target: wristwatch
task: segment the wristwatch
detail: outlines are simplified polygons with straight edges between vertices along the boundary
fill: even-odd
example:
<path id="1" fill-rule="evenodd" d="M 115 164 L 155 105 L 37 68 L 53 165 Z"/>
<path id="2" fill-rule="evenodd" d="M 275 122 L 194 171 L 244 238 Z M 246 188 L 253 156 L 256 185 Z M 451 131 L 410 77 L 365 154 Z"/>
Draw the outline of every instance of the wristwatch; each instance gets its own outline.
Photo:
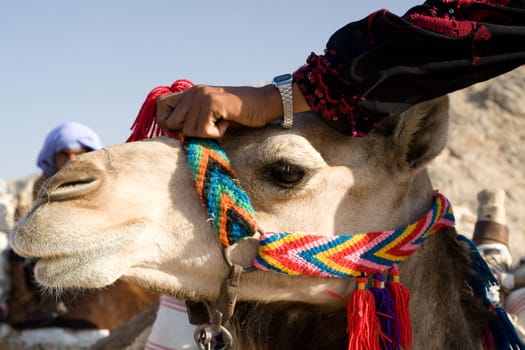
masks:
<path id="1" fill-rule="evenodd" d="M 284 113 L 283 118 L 281 125 L 284 128 L 291 128 L 293 123 L 293 105 L 292 84 L 293 78 L 291 74 L 283 74 L 273 78 L 272 83 L 280 92 L 283 108 Z"/>

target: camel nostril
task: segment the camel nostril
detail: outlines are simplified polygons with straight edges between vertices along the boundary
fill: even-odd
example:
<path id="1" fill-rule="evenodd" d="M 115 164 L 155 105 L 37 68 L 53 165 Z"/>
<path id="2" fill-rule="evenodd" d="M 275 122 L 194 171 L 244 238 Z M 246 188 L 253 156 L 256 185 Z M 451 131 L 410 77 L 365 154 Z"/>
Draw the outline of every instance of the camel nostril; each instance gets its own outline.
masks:
<path id="1" fill-rule="evenodd" d="M 52 187 L 47 189 L 47 199 L 50 201 L 60 201 L 73 199 L 82 196 L 95 190 L 100 186 L 101 182 L 98 178 L 94 177 L 86 177 L 88 178 L 78 179 L 67 181 L 61 182 Z"/>

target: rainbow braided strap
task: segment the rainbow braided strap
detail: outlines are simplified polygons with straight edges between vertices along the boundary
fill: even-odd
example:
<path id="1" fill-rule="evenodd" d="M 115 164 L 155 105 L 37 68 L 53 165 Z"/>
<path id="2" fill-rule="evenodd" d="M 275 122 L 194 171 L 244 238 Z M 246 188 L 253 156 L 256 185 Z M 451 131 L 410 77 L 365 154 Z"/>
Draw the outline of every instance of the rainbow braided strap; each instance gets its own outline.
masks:
<path id="1" fill-rule="evenodd" d="M 412 224 L 392 231 L 372 232 L 349 235 L 331 236 L 313 235 L 298 233 L 288 233 L 284 232 L 265 234 L 261 236 L 259 251 L 254 263 L 257 268 L 292 275 L 304 274 L 314 276 L 339 277 L 356 277 L 364 273 L 382 272 L 401 262 L 411 255 L 424 242 L 427 237 L 443 228 L 454 227 L 454 217 L 450 203 L 443 195 L 436 193 L 435 200 L 431 209 L 424 217 Z"/>
<path id="2" fill-rule="evenodd" d="M 248 196 L 239 186 L 239 182 L 226 154 L 215 140 L 185 137 L 184 142 L 184 147 L 186 151 L 189 164 L 193 174 L 194 185 L 202 204 L 203 204 L 221 242 L 226 247 L 245 237 L 253 236 L 257 229 L 254 217 L 254 212 Z"/>
<path id="3" fill-rule="evenodd" d="M 253 265 L 259 269 L 293 275 L 303 274 L 315 276 L 334 277 L 355 277 L 365 273 L 383 272 L 404 260 L 417 250 L 427 237 L 443 228 L 454 227 L 454 218 L 450 203 L 443 195 L 436 193 L 433 205 L 429 212 L 415 223 L 395 230 L 376 232 L 361 233 L 350 235 L 329 236 L 282 232 L 261 234 L 258 254 Z M 184 138 L 184 144 L 189 164 L 193 174 L 194 186 L 222 244 L 228 246 L 245 237 L 253 236 L 257 229 L 253 210 L 248 195 L 239 187 L 239 182 L 226 154 L 216 140 L 192 138 Z"/>

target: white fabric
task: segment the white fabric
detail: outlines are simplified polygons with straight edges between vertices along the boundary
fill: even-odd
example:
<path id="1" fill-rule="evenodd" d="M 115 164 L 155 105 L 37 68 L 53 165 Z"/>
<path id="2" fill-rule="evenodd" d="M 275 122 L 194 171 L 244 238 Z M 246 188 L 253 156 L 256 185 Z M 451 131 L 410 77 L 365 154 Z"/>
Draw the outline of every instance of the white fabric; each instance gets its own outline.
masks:
<path id="1" fill-rule="evenodd" d="M 502 274 L 507 274 L 507 270 L 512 264 L 512 257 L 507 246 L 501 243 L 488 243 L 484 244 L 476 245 L 479 252 L 487 262 L 492 271 L 497 278 L 501 285 Z M 493 303 L 497 305 L 501 305 L 500 290 L 501 292 L 500 285 L 490 286 L 487 291 L 487 298 Z M 510 278 L 506 277 L 505 281 L 508 282 Z M 503 287 L 507 287 L 505 284 Z M 498 253 L 491 253 L 496 252 Z"/>
<path id="2" fill-rule="evenodd" d="M 0 324 L 0 337 L 4 346 L 7 346 L 6 349 L 44 349 L 48 350 L 79 349 L 86 349 L 90 347 L 98 341 L 108 336 L 111 332 L 107 329 L 91 330 L 78 330 L 58 328 L 53 327 L 49 328 L 31 329 L 18 331 L 5 324 Z"/>
<path id="3" fill-rule="evenodd" d="M 508 295 L 505 302 L 506 310 L 510 313 L 516 315 L 518 319 L 518 323 L 524 327 L 525 327 L 525 288 L 521 288 L 513 291 Z"/>
<path id="4" fill-rule="evenodd" d="M 194 340 L 193 334 L 196 326 L 189 324 L 187 312 L 184 300 L 177 299 L 163 294 L 160 298 L 160 303 L 156 318 L 144 350 L 199 350 Z"/>
<path id="5" fill-rule="evenodd" d="M 505 244 L 499 243 L 485 243 L 477 245 L 477 248 L 481 255 L 485 257 L 486 256 L 485 251 L 490 250 L 498 250 L 499 260 L 505 264 L 509 267 L 512 266 L 512 260 L 513 262 L 512 256 L 509 249 Z"/>
<path id="6" fill-rule="evenodd" d="M 500 283 L 503 288 L 508 291 L 513 289 L 515 285 L 515 279 L 513 274 L 511 273 L 502 273 L 500 276 Z"/>

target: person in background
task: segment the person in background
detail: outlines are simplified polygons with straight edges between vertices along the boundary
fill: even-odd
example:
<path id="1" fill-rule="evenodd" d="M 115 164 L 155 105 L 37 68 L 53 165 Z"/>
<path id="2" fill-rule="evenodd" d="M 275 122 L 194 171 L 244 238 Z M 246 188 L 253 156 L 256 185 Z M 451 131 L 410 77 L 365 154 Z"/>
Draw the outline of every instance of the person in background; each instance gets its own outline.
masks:
<path id="1" fill-rule="evenodd" d="M 98 135 L 88 127 L 82 124 L 75 122 L 66 122 L 61 124 L 49 132 L 39 153 L 37 160 L 37 165 L 42 171 L 42 176 L 35 181 L 33 193 L 35 199 L 39 189 L 44 181 L 56 173 L 68 160 L 72 159 L 78 155 L 87 152 L 97 150 L 102 148 L 102 144 Z"/>
<path id="2" fill-rule="evenodd" d="M 116 281 L 112 286 L 101 290 L 78 293 L 70 293 L 66 291 L 59 297 L 43 290 L 36 281 L 34 273 L 35 260 L 22 258 L 10 250 L 9 254 L 11 287 L 13 291 L 10 296 L 8 322 L 11 326 L 17 329 L 34 329 L 56 327 L 83 330 L 100 330 L 100 333 L 92 333 L 97 337 L 94 341 L 99 339 L 137 314 L 157 305 L 159 297 L 156 293 L 147 292 L 140 287 L 121 280 Z M 46 180 L 54 175 L 70 160 L 84 153 L 98 150 L 103 147 L 99 136 L 87 126 L 76 122 L 64 122 L 53 129 L 47 134 L 37 159 L 37 166 L 42 170 L 42 174 L 35 182 L 33 186 L 33 199 L 37 198 L 39 191 Z"/>
<path id="3" fill-rule="evenodd" d="M 14 225 L 15 221 L 24 215 L 29 209 L 31 198 L 20 206 L 20 201 L 7 191 L 7 182 L 0 180 L 0 232 L 0 249 L 1 253 L 0 260 L 0 321 L 17 322 L 16 309 L 14 314 L 8 312 L 14 300 L 20 300 L 21 295 L 11 295 L 11 277 L 20 275 L 16 272 L 25 272 L 33 266 L 30 262 L 20 258 L 13 253 L 8 244 L 8 236 Z M 86 126 L 78 123 L 70 122 L 62 124 L 55 128 L 48 134 L 38 157 L 37 164 L 42 171 L 42 175 L 33 183 L 33 199 L 44 181 L 55 173 L 70 159 L 81 153 L 102 148 L 102 144 L 97 134 Z M 48 308 L 43 307 L 42 313 L 50 312 Z M 57 302 L 53 301 L 47 305 L 56 306 Z M 35 285 L 32 280 L 26 284 Z M 28 292 L 28 298 L 32 294 Z"/>
<path id="4" fill-rule="evenodd" d="M 34 279 L 33 269 L 35 262 L 31 259 L 24 259 L 15 254 L 12 250 L 9 249 L 10 277 L 13 281 L 12 285 L 17 287 L 16 293 L 11 294 L 8 306 L 10 310 L 8 322 L 16 327 L 22 328 L 59 323 L 62 323 L 61 316 L 67 312 L 65 305 L 54 296 L 38 292 L 39 288 Z M 36 179 L 33 185 L 32 197 L 34 202 L 43 183 L 62 168 L 65 163 L 79 154 L 102 148 L 102 143 L 98 135 L 91 128 L 76 122 L 65 122 L 52 129 L 47 135 L 38 155 L 36 163 L 43 173 Z M 21 212 L 20 217 L 25 213 Z M 52 320 L 49 315 L 53 315 Z"/>
<path id="5" fill-rule="evenodd" d="M 511 272 L 513 261 L 509 246 L 510 231 L 506 223 L 506 217 L 505 203 L 506 193 L 501 189 L 491 190 L 485 189 L 478 193 L 477 197 L 478 203 L 477 216 L 472 239 L 481 255 L 485 258 L 489 266 L 499 281 L 501 286 L 489 291 L 489 297 L 495 303 L 501 305 L 504 301 L 504 294 L 508 294 L 515 286 L 514 276 Z M 525 281 L 518 282 L 522 284 Z"/>
<path id="6" fill-rule="evenodd" d="M 525 261 L 521 260 L 515 265 L 509 247 L 510 232 L 506 220 L 505 200 L 506 196 L 505 192 L 500 188 L 492 190 L 484 189 L 477 194 L 478 203 L 477 218 L 474 229 L 472 240 L 497 279 L 500 284 L 489 288 L 487 295 L 490 300 L 497 305 L 504 307 L 510 314 L 517 332 L 521 338 L 525 340 Z"/>
<path id="7" fill-rule="evenodd" d="M 6 320 L 8 312 L 8 302 L 10 289 L 9 268 L 9 263 L 7 253 L 9 247 L 8 240 L 8 236 L 14 225 L 14 215 L 16 203 L 15 199 L 8 191 L 8 186 L 6 181 L 0 178 L 0 322 L 4 322 Z"/>

